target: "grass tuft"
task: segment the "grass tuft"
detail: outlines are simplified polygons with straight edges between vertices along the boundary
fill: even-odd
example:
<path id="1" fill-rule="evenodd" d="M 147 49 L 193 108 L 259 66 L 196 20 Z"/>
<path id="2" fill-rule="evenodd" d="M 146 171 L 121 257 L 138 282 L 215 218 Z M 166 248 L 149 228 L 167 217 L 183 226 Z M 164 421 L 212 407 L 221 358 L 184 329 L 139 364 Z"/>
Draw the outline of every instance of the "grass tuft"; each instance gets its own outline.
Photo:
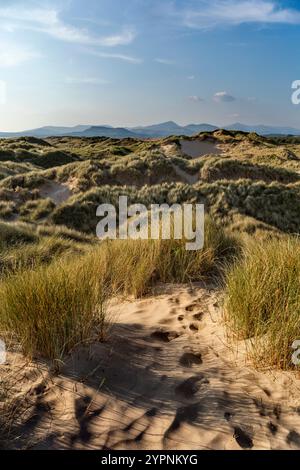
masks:
<path id="1" fill-rule="evenodd" d="M 292 345 L 294 341 L 300 339 L 300 240 L 296 237 L 270 240 L 260 244 L 250 243 L 245 250 L 243 259 L 235 264 L 229 271 L 226 278 L 226 301 L 225 306 L 227 318 L 233 330 L 239 338 L 250 339 L 253 346 L 253 358 L 257 364 L 273 365 L 284 369 L 292 367 Z"/>

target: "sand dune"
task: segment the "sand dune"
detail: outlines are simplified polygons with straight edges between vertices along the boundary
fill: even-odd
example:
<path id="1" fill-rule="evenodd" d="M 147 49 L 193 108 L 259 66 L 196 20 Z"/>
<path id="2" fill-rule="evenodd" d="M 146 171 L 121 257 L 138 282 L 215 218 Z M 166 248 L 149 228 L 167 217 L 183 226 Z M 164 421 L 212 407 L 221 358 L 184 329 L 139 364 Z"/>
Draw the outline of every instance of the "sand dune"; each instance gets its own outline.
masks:
<path id="1" fill-rule="evenodd" d="M 11 372 L 16 371 L 26 393 L 26 409 L 18 433 L 23 436 L 22 442 L 34 449 L 50 448 L 55 449 L 194 449 L 300 449 L 300 380 L 292 373 L 257 371 L 247 364 L 242 343 L 239 353 L 228 345 L 220 307 L 220 293 L 212 286 L 199 285 L 193 286 L 167 286 L 158 288 L 154 296 L 136 301 L 119 303 L 111 308 L 112 327 L 105 343 L 79 348 L 66 362 L 59 375 L 50 377 L 47 367 L 42 364 L 26 364 L 21 356 L 10 353 L 7 365 L 2 367 L 2 371 Z"/>
<path id="2" fill-rule="evenodd" d="M 212 141 L 207 141 L 198 139 L 196 140 L 180 140 L 181 149 L 182 153 L 189 156 L 193 158 L 197 158 L 206 155 L 218 155 L 222 154 L 222 151 L 218 144 Z"/>

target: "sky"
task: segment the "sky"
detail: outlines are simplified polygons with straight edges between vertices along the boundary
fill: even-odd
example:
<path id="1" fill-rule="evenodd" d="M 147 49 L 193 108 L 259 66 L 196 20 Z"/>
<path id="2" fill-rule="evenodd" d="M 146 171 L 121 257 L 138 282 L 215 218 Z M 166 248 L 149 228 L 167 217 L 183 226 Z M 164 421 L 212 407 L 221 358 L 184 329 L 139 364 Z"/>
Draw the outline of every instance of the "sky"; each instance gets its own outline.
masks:
<path id="1" fill-rule="evenodd" d="M 292 83 L 300 78 L 300 63 L 298 47 L 300 43 L 300 1 L 254 0 L 10 0 L 0 0 L 0 131 L 14 131 L 34 128 L 46 125 L 92 125 L 137 126 L 173 120 L 180 124 L 197 123 L 209 123 L 221 126 L 235 122 L 300 127 L 300 107 L 291 103 Z"/>

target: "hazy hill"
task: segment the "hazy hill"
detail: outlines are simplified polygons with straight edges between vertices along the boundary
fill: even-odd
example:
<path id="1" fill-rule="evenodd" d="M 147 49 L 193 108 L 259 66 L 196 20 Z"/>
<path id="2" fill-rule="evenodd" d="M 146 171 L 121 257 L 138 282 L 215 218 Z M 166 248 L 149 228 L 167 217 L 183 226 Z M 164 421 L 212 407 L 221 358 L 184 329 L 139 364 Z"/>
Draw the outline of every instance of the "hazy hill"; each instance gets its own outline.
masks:
<path id="1" fill-rule="evenodd" d="M 201 132 L 213 132 L 221 127 L 205 123 L 195 124 L 190 124 L 185 126 L 181 126 L 172 121 L 167 121 L 162 123 L 146 126 L 132 127 L 114 127 L 107 125 L 95 126 L 83 125 L 79 125 L 72 127 L 49 126 L 17 132 L 0 132 L 0 138 L 13 138 L 27 136 L 31 136 L 41 138 L 45 138 L 53 136 L 97 137 L 124 138 L 161 138 L 173 135 L 179 136 L 181 135 L 192 136 Z M 229 130 L 249 132 L 254 132 L 261 135 L 300 135 L 300 130 L 295 128 L 287 127 L 278 127 L 262 125 L 255 125 L 251 126 L 240 123 L 234 123 L 227 126 L 223 126 L 224 129 Z"/>

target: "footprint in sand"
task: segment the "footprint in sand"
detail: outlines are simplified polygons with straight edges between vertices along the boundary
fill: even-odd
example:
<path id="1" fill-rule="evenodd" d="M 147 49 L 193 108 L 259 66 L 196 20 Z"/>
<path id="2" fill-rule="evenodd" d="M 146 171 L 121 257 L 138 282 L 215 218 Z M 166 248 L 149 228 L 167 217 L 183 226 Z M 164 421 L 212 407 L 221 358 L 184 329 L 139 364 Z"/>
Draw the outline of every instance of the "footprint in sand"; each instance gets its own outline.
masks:
<path id="1" fill-rule="evenodd" d="M 194 312 L 195 310 L 199 310 L 200 306 L 200 304 L 198 303 L 193 303 L 185 307 L 185 310 L 188 312 Z"/>
<path id="2" fill-rule="evenodd" d="M 202 356 L 200 353 L 196 353 L 188 352 L 182 355 L 179 361 L 180 365 L 184 367 L 190 368 L 194 365 L 200 365 L 203 363 Z"/>
<path id="3" fill-rule="evenodd" d="M 190 399 L 194 397 L 194 396 L 200 389 L 203 385 L 209 384 L 209 380 L 202 374 L 194 377 L 191 377 L 177 386 L 175 389 L 175 393 L 187 399 Z"/>
<path id="4" fill-rule="evenodd" d="M 297 447 L 298 448 L 300 448 L 300 434 L 294 430 L 290 432 L 287 437 L 287 442 L 289 445 L 293 445 Z"/>
<path id="5" fill-rule="evenodd" d="M 172 341 L 180 336 L 177 332 L 173 331 L 156 330 L 158 331 L 154 331 L 151 335 L 151 337 L 157 340 L 168 343 Z"/>
<path id="6" fill-rule="evenodd" d="M 194 332 L 198 332 L 199 330 L 199 326 L 198 324 L 194 322 L 195 323 L 191 323 L 189 326 L 189 329 Z"/>
<path id="7" fill-rule="evenodd" d="M 195 314 L 194 313 L 193 317 L 195 320 L 200 321 L 201 321 L 204 315 L 204 313 L 202 312 L 200 312 Z"/>
<path id="8" fill-rule="evenodd" d="M 248 429 L 243 429 L 240 427 L 235 427 L 234 430 L 234 437 L 239 446 L 243 449 L 249 449 L 253 448 L 253 443 L 252 436 L 249 434 L 252 434 L 252 430 Z"/>
<path id="9" fill-rule="evenodd" d="M 277 434 L 278 430 L 278 426 L 271 422 L 268 423 L 268 428 L 273 436 L 275 436 Z"/>
<path id="10" fill-rule="evenodd" d="M 198 403 L 179 408 L 177 410 L 173 421 L 169 427 L 165 432 L 163 438 L 164 442 L 171 438 L 172 438 L 172 434 L 176 432 L 180 427 L 184 423 L 193 423 L 198 417 L 198 415 L 201 411 L 201 405 Z"/>

